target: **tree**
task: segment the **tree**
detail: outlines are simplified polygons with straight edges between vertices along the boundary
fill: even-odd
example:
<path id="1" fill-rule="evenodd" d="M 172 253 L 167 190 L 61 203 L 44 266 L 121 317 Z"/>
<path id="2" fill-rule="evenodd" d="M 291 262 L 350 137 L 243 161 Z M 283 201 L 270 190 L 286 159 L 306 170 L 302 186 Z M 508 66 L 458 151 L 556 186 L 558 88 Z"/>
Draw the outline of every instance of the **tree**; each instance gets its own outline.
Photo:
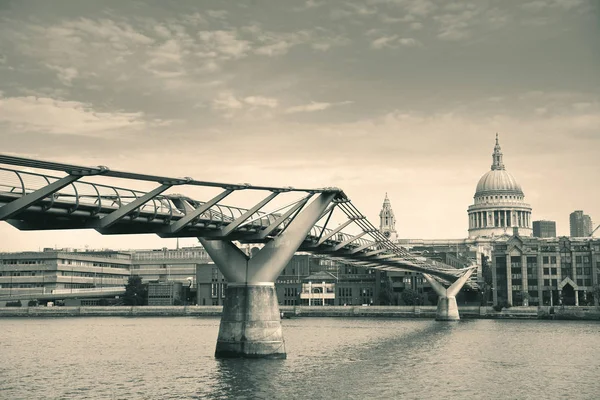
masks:
<path id="1" fill-rule="evenodd" d="M 125 293 L 123 299 L 124 305 L 131 305 L 135 306 L 140 305 L 147 305 L 147 286 L 143 284 L 140 276 L 130 276 L 127 284 L 125 288 Z"/>
<path id="2" fill-rule="evenodd" d="M 419 303 L 420 299 L 420 295 L 415 291 L 413 289 L 407 288 L 401 294 L 401 298 L 405 305 L 415 305 Z"/>
<path id="3" fill-rule="evenodd" d="M 529 301 L 531 297 L 527 291 L 523 291 L 521 292 L 522 304 L 524 306 L 529 306 Z"/>
<path id="4" fill-rule="evenodd" d="M 394 305 L 394 296 L 391 279 L 388 277 L 382 274 L 381 281 L 379 296 L 379 305 Z"/>
<path id="5" fill-rule="evenodd" d="M 593 300 L 596 305 L 600 305 L 600 284 L 598 284 L 594 286 L 592 290 Z"/>
<path id="6" fill-rule="evenodd" d="M 437 305 L 439 297 L 439 295 L 433 289 L 429 291 L 427 295 L 428 301 L 433 305 Z"/>
<path id="7" fill-rule="evenodd" d="M 482 300 L 481 304 L 486 306 L 489 304 L 492 291 L 493 282 L 492 271 L 491 267 L 489 263 L 489 256 L 482 256 L 482 272 L 483 282 L 480 282 L 480 288 L 482 295 Z"/>

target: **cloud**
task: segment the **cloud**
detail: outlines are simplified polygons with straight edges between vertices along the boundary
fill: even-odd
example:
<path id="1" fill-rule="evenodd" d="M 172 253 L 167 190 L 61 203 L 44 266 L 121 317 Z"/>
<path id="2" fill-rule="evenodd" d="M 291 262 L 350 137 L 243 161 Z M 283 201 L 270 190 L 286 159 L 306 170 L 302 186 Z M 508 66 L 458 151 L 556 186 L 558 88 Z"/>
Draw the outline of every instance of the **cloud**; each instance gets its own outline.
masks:
<path id="1" fill-rule="evenodd" d="M 392 35 L 390 36 L 383 36 L 371 42 L 371 47 L 375 49 L 392 48 L 396 48 L 400 46 L 409 47 L 415 47 L 421 45 L 419 41 L 413 38 L 401 38 L 397 35 Z"/>
<path id="2" fill-rule="evenodd" d="M 207 13 L 211 18 L 218 19 L 224 19 L 227 17 L 228 13 L 226 10 L 208 10 Z"/>
<path id="3" fill-rule="evenodd" d="M 373 3 L 386 3 L 390 5 L 395 6 L 403 10 L 406 14 L 404 21 L 406 23 L 406 17 L 413 18 L 416 16 L 419 17 L 425 17 L 429 15 L 439 7 L 433 2 L 429 0 L 372 0 Z"/>
<path id="4" fill-rule="evenodd" d="M 389 36 L 384 36 L 376 39 L 371 42 L 371 47 L 375 49 L 382 49 L 386 47 L 391 47 L 396 40 L 398 39 L 398 35 L 393 35 Z"/>
<path id="5" fill-rule="evenodd" d="M 326 3 L 324 2 L 320 2 L 312 0 L 308 0 L 306 1 L 305 1 L 304 5 L 299 7 L 296 7 L 292 10 L 297 11 L 305 11 L 305 10 L 318 8 L 324 5 Z"/>
<path id="6" fill-rule="evenodd" d="M 13 130 L 17 132 L 36 132 L 53 134 L 88 135 L 97 135 L 111 132 L 125 133 L 129 131 L 142 129 L 156 123 L 161 124 L 161 121 L 148 122 L 143 112 L 130 113 L 124 112 L 101 112 L 94 110 L 91 105 L 75 101 L 65 101 L 49 98 L 28 96 L 26 97 L 0 97 L 0 124 L 7 124 Z"/>
<path id="7" fill-rule="evenodd" d="M 255 96 L 237 97 L 232 91 L 223 91 L 218 94 L 217 97 L 212 100 L 212 108 L 222 113 L 222 115 L 228 118 L 232 118 L 235 112 L 248 110 L 249 111 L 256 110 L 257 108 L 270 109 L 278 108 L 279 102 L 276 98 L 261 96 Z"/>
<path id="8" fill-rule="evenodd" d="M 437 37 L 443 40 L 452 41 L 456 41 L 468 38 L 471 34 L 470 28 L 476 20 L 475 17 L 479 14 L 478 10 L 467 9 L 456 13 L 449 13 L 436 15 L 432 18 L 439 24 L 439 31 Z"/>
<path id="9" fill-rule="evenodd" d="M 302 113 L 311 112 L 322 111 L 338 105 L 343 105 L 353 103 L 349 101 L 345 101 L 337 103 L 321 102 L 312 102 L 307 104 L 294 106 L 287 108 L 285 111 L 286 114 Z"/>
<path id="10" fill-rule="evenodd" d="M 65 21 L 56 29 L 62 29 L 64 34 L 73 36 L 79 33 L 86 33 L 90 38 L 103 39 L 108 42 L 115 43 L 146 45 L 154 43 L 155 40 L 135 30 L 130 24 L 122 22 L 117 22 L 110 19 L 104 19 L 94 20 L 86 18 L 80 18 L 75 20 Z"/>
<path id="11" fill-rule="evenodd" d="M 243 107 L 243 103 L 235 97 L 232 93 L 228 92 L 221 92 L 218 96 L 212 103 L 213 109 L 218 110 L 224 110 L 228 111 L 233 110 L 240 109 Z"/>
<path id="12" fill-rule="evenodd" d="M 403 46 L 409 47 L 413 47 L 418 46 L 421 44 L 420 42 L 413 38 L 400 38 L 398 41 L 399 44 Z"/>
<path id="13" fill-rule="evenodd" d="M 236 30 L 224 31 L 226 30 L 217 30 L 213 31 L 202 31 L 198 32 L 198 36 L 204 43 L 208 49 L 227 57 L 237 58 L 244 57 L 250 49 L 250 43 L 245 40 L 239 39 Z"/>
<path id="14" fill-rule="evenodd" d="M 270 108 L 274 108 L 278 106 L 278 100 L 274 98 L 271 98 L 259 96 L 250 96 L 243 99 L 243 101 L 247 104 L 254 106 L 262 106 Z"/>
<path id="15" fill-rule="evenodd" d="M 63 67 L 56 65 L 45 64 L 47 67 L 57 72 L 57 77 L 61 83 L 67 86 L 72 86 L 72 80 L 79 76 L 78 70 L 72 67 Z"/>
<path id="16" fill-rule="evenodd" d="M 576 8 L 584 4 L 584 1 L 580 0 L 536 0 L 521 4 L 521 8 L 533 12 L 537 12 L 542 10 L 546 8 L 561 8 L 565 10 L 568 10 Z"/>

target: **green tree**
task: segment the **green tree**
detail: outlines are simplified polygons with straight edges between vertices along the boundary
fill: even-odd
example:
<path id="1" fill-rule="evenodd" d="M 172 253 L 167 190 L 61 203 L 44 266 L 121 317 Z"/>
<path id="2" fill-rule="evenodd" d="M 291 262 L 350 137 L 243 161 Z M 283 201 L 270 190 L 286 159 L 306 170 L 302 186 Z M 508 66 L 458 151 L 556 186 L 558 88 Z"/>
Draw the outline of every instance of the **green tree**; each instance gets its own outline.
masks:
<path id="1" fill-rule="evenodd" d="M 405 305 L 415 305 L 419 303 L 420 301 L 420 295 L 415 291 L 413 289 L 407 288 L 401 294 L 401 298 Z"/>
<path id="2" fill-rule="evenodd" d="M 135 306 L 147 304 L 147 285 L 144 285 L 140 276 L 130 276 L 127 284 L 125 288 L 125 293 L 123 297 L 123 301 L 125 305 L 131 305 Z"/>

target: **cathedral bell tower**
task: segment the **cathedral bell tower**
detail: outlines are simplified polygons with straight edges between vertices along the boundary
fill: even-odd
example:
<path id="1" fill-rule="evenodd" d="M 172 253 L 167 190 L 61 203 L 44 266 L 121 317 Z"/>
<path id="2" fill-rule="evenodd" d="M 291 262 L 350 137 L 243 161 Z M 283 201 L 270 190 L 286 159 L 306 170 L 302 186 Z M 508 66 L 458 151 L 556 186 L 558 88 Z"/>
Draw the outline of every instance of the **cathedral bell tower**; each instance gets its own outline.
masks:
<path id="1" fill-rule="evenodd" d="M 380 219 L 380 231 L 389 239 L 394 242 L 397 240 L 397 233 L 395 227 L 396 220 L 388 197 L 386 193 L 382 208 L 382 209 L 379 215 Z"/>

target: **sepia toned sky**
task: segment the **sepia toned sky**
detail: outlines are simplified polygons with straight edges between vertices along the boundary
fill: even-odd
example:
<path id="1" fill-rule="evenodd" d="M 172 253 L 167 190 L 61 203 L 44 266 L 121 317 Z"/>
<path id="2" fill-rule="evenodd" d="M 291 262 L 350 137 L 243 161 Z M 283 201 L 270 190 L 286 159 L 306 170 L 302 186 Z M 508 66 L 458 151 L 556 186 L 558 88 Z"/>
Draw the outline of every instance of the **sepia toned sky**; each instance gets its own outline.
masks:
<path id="1" fill-rule="evenodd" d="M 339 186 L 378 227 L 378 214 L 387 191 L 396 215 L 400 238 L 463 238 L 467 236 L 467 212 L 480 176 L 490 169 L 495 133 L 499 132 L 506 169 L 516 177 L 533 209 L 533 219 L 556 220 L 559 235 L 569 235 L 568 214 L 581 208 L 600 224 L 600 4 L 593 0 L 471 1 L 437 1 L 423 0 L 198 2 L 194 1 L 60 1 L 0 0 L 0 152 L 85 165 L 105 165 L 115 169 L 229 182 L 302 187 Z M 36 250 L 40 247 L 174 247 L 174 241 L 151 236 L 104 237 L 94 232 L 21 232 L 0 222 L 1 250 Z M 190 238 L 183 245 L 197 243 Z"/>

